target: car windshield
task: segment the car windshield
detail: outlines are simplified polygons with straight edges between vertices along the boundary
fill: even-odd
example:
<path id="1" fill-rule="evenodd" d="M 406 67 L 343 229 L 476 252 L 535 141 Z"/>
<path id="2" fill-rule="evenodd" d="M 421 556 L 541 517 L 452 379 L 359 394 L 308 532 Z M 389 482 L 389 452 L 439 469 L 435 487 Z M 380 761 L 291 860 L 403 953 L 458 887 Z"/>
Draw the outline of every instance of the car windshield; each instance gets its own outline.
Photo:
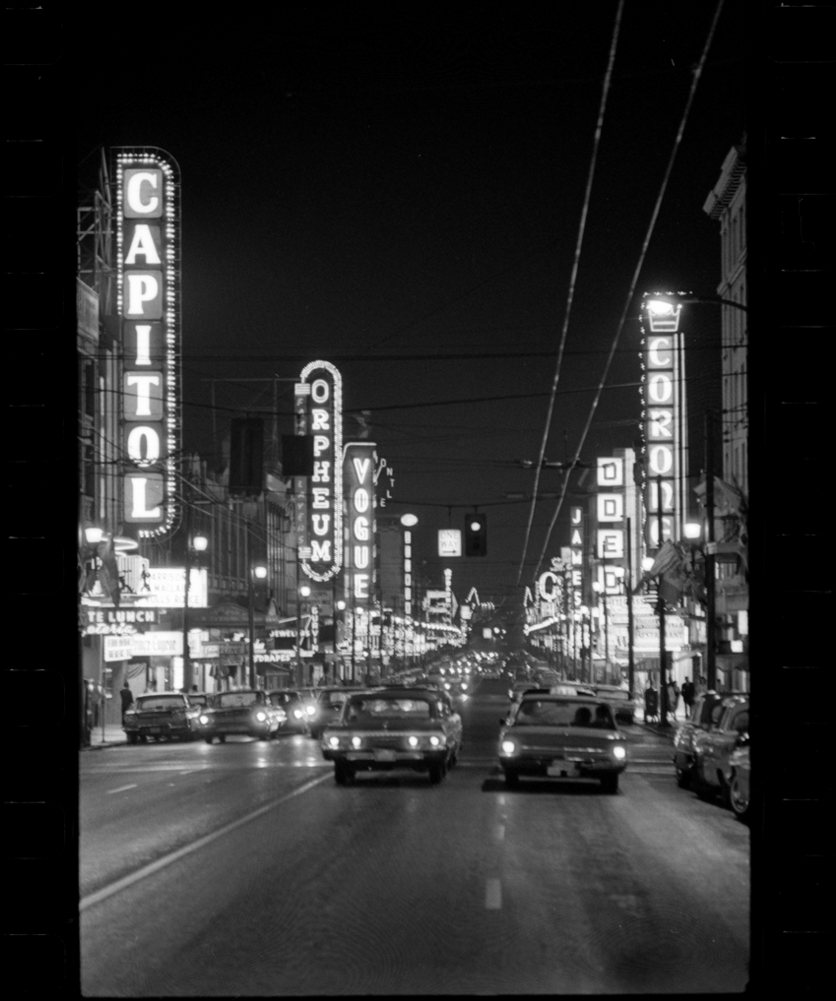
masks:
<path id="1" fill-rule="evenodd" d="M 344 704 L 348 697 L 348 693 L 343 691 L 321 693 L 320 700 L 321 704 L 325 707 L 334 708 L 339 708 Z"/>
<path id="2" fill-rule="evenodd" d="M 351 721 L 356 720 L 372 720 L 382 718 L 430 719 L 432 715 L 432 702 L 428 699 L 409 697 L 397 697 L 377 698 L 352 699 L 346 713 L 346 718 Z"/>
<path id="3" fill-rule="evenodd" d="M 226 692 L 217 695 L 217 705 L 223 708 L 249 706 L 257 703 L 257 694 L 254 692 Z"/>
<path id="4" fill-rule="evenodd" d="M 192 705 L 199 706 L 203 706 L 208 704 L 208 696 L 204 694 L 192 694 L 189 696 L 189 700 Z"/>
<path id="5" fill-rule="evenodd" d="M 616 729 L 609 707 L 603 704 L 591 702 L 582 704 L 574 701 L 524 699 L 514 720 L 515 725 L 590 727 L 612 730 Z"/>
<path id="6" fill-rule="evenodd" d="M 179 695 L 155 695 L 146 697 L 140 696 L 137 700 L 137 709 L 142 710 L 169 710 L 184 707 L 184 702 L 183 697 Z"/>

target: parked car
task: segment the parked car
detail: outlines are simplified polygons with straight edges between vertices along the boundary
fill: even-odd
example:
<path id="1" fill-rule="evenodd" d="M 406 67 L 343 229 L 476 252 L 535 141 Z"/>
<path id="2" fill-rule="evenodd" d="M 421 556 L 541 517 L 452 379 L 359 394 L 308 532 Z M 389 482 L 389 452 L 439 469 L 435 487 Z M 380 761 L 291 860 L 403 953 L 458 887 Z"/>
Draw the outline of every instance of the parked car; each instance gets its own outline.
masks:
<path id="1" fill-rule="evenodd" d="M 190 706 L 187 713 L 191 720 L 195 736 L 200 736 L 200 728 L 199 717 L 205 709 L 211 705 L 212 694 L 204 692 L 189 692 L 187 696 L 189 701 Z"/>
<path id="2" fill-rule="evenodd" d="M 207 743 L 212 743 L 216 737 L 223 743 L 228 735 L 247 735 L 267 741 L 275 735 L 286 717 L 283 710 L 272 705 L 266 691 L 259 689 L 240 689 L 215 693 L 213 703 L 199 717 L 201 733 Z"/>
<path id="3" fill-rule="evenodd" d="M 700 694 L 695 698 L 689 718 L 678 727 L 675 735 L 673 760 L 675 767 L 677 784 L 682 788 L 691 788 L 695 760 L 694 749 L 694 741 L 697 733 L 704 731 L 710 726 L 713 712 L 726 696 L 734 693 L 710 690 Z"/>
<path id="4" fill-rule="evenodd" d="M 354 692 L 368 690 L 363 686 L 341 686 L 323 688 L 318 691 L 313 713 L 310 718 L 308 732 L 311 737 L 319 739 L 325 726 L 334 721 L 337 717 L 348 696 Z"/>
<path id="5" fill-rule="evenodd" d="M 694 759 L 693 786 L 699 797 L 709 799 L 719 795 L 726 805 L 730 805 L 728 785 L 726 779 L 729 767 L 729 760 L 743 735 L 748 735 L 749 725 L 749 695 L 732 695 L 724 698 L 719 705 L 714 707 L 710 724 L 707 728 L 697 733 L 694 739 Z"/>
<path id="6" fill-rule="evenodd" d="M 164 692 L 138 696 L 132 707 L 125 712 L 123 726 L 129 743 L 146 742 L 150 737 L 156 740 L 192 740 L 197 732 L 197 721 L 192 713 L 188 695 L 177 692 Z"/>
<path id="7" fill-rule="evenodd" d="M 342 786 L 352 779 L 358 770 L 380 770 L 409 769 L 428 773 L 431 784 L 440 782 L 457 760 L 462 741 L 462 721 L 445 694 L 428 689 L 393 687 L 349 693 L 337 719 L 326 725 L 322 733 L 321 746 L 324 759 L 334 762 L 335 781 Z"/>
<path id="8" fill-rule="evenodd" d="M 619 777 L 627 765 L 627 740 L 617 727 L 610 706 L 603 700 L 592 697 L 535 692 L 525 693 L 511 718 L 500 720 L 499 763 L 509 788 L 518 787 L 520 775 L 560 779 L 598 779 L 604 792 L 617 793 Z"/>
<path id="9" fill-rule="evenodd" d="M 630 724 L 634 723 L 636 704 L 631 692 L 619 686 L 603 685 L 594 685 L 595 695 L 605 700 L 612 708 L 616 721 L 620 720 Z"/>
<path id="10" fill-rule="evenodd" d="M 308 733 L 310 719 L 315 713 L 315 696 L 306 694 L 304 690 L 280 689 L 268 691 L 271 703 L 284 711 L 285 719 L 280 725 L 280 731 Z M 313 691 L 308 688 L 307 692 Z"/>
<path id="11" fill-rule="evenodd" d="M 729 757 L 728 768 L 725 778 L 728 789 L 729 805 L 734 814 L 741 822 L 748 823 L 750 814 L 750 771 L 749 734 L 741 734 L 737 739 L 735 748 Z"/>

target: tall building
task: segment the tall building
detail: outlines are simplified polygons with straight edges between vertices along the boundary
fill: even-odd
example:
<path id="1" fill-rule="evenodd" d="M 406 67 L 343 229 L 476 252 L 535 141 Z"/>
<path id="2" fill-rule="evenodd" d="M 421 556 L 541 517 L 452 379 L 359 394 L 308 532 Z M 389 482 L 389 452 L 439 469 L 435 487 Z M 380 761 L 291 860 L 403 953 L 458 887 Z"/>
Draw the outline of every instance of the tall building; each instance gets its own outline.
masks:
<path id="1" fill-rule="evenodd" d="M 746 135 L 741 143 L 731 148 L 723 163 L 719 178 L 703 205 L 705 213 L 720 224 L 721 252 L 721 278 L 717 291 L 722 301 L 722 468 L 714 471 L 722 480 L 715 494 L 715 528 L 717 571 L 716 602 L 718 684 L 748 689 L 748 616 L 749 598 L 747 552 L 748 446 L 748 348 L 746 202 Z"/>

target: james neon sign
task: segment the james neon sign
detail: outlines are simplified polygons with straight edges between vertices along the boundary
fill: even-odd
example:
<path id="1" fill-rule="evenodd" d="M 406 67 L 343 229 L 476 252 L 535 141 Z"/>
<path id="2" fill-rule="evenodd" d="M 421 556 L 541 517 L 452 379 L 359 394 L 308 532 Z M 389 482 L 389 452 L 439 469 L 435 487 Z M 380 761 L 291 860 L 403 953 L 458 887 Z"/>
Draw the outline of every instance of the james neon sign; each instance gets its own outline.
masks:
<path id="1" fill-rule="evenodd" d="M 307 493 L 307 503 L 299 552 L 302 569 L 307 576 L 318 582 L 329 581 L 339 572 L 343 564 L 342 467 L 342 381 L 339 371 L 327 361 L 315 361 L 305 367 L 295 388 L 297 433 L 308 434 L 312 437 L 313 469 Z"/>
<path id="2" fill-rule="evenodd" d="M 129 467 L 123 478 L 123 515 L 125 523 L 137 525 L 140 537 L 157 537 L 169 531 L 174 519 L 174 461 L 179 449 L 178 363 L 180 331 L 180 264 L 179 173 L 172 158 L 159 149 L 144 148 L 121 148 L 116 154 L 117 305 L 124 355 L 122 382 L 122 449 Z"/>

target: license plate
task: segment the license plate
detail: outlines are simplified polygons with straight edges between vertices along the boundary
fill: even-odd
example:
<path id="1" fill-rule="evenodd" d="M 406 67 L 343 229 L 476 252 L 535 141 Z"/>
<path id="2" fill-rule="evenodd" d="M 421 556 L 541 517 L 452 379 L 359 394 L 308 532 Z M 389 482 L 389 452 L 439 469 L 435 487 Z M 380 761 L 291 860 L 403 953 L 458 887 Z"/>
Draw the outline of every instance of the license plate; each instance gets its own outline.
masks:
<path id="1" fill-rule="evenodd" d="M 381 762 L 393 762 L 397 760 L 397 756 L 395 750 L 374 750 L 374 760 Z"/>
<path id="2" fill-rule="evenodd" d="M 149 728 L 149 733 L 154 734 L 159 734 L 163 732 L 163 729 L 160 727 L 153 727 Z"/>
<path id="3" fill-rule="evenodd" d="M 565 772 L 567 776 L 572 776 L 577 774 L 577 766 L 572 762 L 566 761 L 564 762 L 554 763 L 546 769 L 549 776 L 555 776 L 560 777 L 561 773 Z"/>

